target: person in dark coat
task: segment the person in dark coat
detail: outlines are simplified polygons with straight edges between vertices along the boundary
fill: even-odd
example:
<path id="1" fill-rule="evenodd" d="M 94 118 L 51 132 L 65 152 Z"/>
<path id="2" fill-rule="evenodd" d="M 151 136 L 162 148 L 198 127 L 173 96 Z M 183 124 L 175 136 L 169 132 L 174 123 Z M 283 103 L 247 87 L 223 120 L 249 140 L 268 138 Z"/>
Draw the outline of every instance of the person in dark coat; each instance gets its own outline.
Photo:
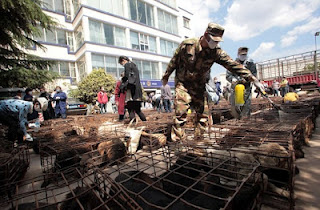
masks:
<path id="1" fill-rule="evenodd" d="M 50 94 L 46 91 L 45 87 L 41 87 L 40 89 L 40 93 L 39 97 L 43 97 L 47 99 L 48 101 L 48 106 L 47 110 L 43 112 L 44 121 L 45 120 L 52 119 L 54 116 L 54 112 L 51 101 L 52 101 L 52 98 Z"/>
<path id="2" fill-rule="evenodd" d="M 62 87 L 58 86 L 56 88 L 56 94 L 53 96 L 53 100 L 56 101 L 55 111 L 55 115 L 57 119 L 60 115 L 64 120 L 66 117 L 66 110 L 67 102 L 66 104 L 67 97 L 66 93 L 62 92 L 61 88 Z"/>
<path id="3" fill-rule="evenodd" d="M 139 74 L 139 72 L 136 65 L 127 58 L 129 57 L 124 56 L 120 56 L 119 59 L 119 64 L 121 64 L 125 69 L 125 74 L 123 78 L 122 79 L 121 89 L 126 89 L 126 97 L 127 107 L 129 114 L 130 120 L 134 119 L 136 114 L 139 116 L 142 121 L 146 121 L 145 115 L 143 114 L 141 110 L 142 96 L 142 89 Z"/>
<path id="4" fill-rule="evenodd" d="M 25 95 L 23 99 L 23 100 L 32 102 L 33 101 L 32 90 L 31 88 L 27 88 L 25 91 Z"/>

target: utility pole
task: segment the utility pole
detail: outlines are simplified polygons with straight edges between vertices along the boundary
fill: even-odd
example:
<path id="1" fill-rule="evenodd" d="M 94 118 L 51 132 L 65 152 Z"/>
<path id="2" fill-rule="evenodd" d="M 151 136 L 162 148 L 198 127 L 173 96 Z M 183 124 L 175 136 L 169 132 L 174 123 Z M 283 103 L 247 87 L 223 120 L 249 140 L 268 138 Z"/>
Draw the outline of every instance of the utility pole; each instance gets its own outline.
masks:
<path id="1" fill-rule="evenodd" d="M 316 39 L 318 35 L 319 37 L 320 32 L 316 32 L 315 35 L 315 49 L 314 60 L 314 64 L 315 78 L 318 86 L 318 82 L 319 78 L 318 80 L 317 64 L 317 44 Z"/>

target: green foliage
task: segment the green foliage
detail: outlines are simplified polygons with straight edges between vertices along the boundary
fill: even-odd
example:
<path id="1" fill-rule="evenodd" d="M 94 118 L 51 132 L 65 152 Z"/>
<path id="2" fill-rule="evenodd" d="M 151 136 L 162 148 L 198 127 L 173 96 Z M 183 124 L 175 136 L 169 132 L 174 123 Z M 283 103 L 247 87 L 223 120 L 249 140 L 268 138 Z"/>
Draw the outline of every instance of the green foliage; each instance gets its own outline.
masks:
<path id="1" fill-rule="evenodd" d="M 22 88 L 27 87 L 34 89 L 34 88 L 38 88 L 49 82 L 53 81 L 58 76 L 56 73 L 45 70 L 32 70 L 19 67 L 15 68 L 12 68 L 14 69 L 8 71 L 4 70 L 0 70 L 0 85 L 5 88 L 18 87 Z"/>
<path id="2" fill-rule="evenodd" d="M 0 33 L 0 70 L 10 70 L 15 67 L 22 67 L 28 69 L 43 69 L 48 65 L 53 63 L 50 61 L 44 60 L 32 55 L 26 53 L 21 49 L 33 46 L 37 46 L 43 49 L 45 48 L 32 38 L 41 34 L 38 25 L 51 31 L 56 24 L 50 17 L 43 12 L 40 6 L 41 0 L 0 0 L 0 12 L 1 16 L 0 21 L 1 28 Z"/>
<path id="3" fill-rule="evenodd" d="M 306 72 L 314 72 L 314 64 L 306 64 L 308 65 L 304 66 L 303 71 Z M 318 68 L 316 69 L 320 69 L 320 62 L 317 62 L 317 63 Z"/>
<path id="4" fill-rule="evenodd" d="M 91 103 L 96 100 L 97 96 L 97 94 L 99 91 L 101 86 L 103 86 L 105 90 L 108 94 L 110 96 L 113 91 L 114 90 L 116 81 L 112 75 L 106 73 L 104 69 L 95 69 L 86 77 L 81 81 L 78 84 L 78 89 L 71 90 L 68 94 L 72 97 L 77 98 L 86 103 Z"/>

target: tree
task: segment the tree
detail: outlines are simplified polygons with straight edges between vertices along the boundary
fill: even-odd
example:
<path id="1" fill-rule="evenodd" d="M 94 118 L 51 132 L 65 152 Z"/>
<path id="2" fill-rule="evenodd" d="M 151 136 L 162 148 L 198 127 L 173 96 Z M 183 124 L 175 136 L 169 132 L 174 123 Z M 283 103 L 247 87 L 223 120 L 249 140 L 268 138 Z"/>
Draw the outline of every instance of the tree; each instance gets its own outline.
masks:
<path id="1" fill-rule="evenodd" d="M 86 103 L 92 103 L 96 98 L 101 86 L 103 86 L 104 87 L 109 96 L 113 91 L 114 90 L 116 81 L 112 75 L 106 73 L 104 69 L 95 69 L 78 84 L 78 89 L 74 89 L 69 92 L 69 95 L 72 97 L 77 98 Z"/>
<path id="2" fill-rule="evenodd" d="M 45 70 L 40 70 L 26 69 L 21 67 L 19 68 L 15 68 L 9 71 L 4 71 L 0 73 L 0 85 L 5 88 L 18 87 L 28 87 L 34 89 L 34 88 L 38 88 L 49 82 L 53 81 L 58 76 L 56 73 Z"/>
<path id="3" fill-rule="evenodd" d="M 0 12 L 1 16 L 0 21 L 1 28 L 0 33 L 0 73 L 3 73 L 3 71 L 10 70 L 14 68 L 36 69 L 45 69 L 48 65 L 52 64 L 52 61 L 44 60 L 36 56 L 29 54 L 24 51 L 24 48 L 28 48 L 32 46 L 36 46 L 45 49 L 42 45 L 33 39 L 35 37 L 40 35 L 41 33 L 38 26 L 46 29 L 51 30 L 56 24 L 50 17 L 43 12 L 40 6 L 41 2 L 40 0 L 0 0 Z"/>

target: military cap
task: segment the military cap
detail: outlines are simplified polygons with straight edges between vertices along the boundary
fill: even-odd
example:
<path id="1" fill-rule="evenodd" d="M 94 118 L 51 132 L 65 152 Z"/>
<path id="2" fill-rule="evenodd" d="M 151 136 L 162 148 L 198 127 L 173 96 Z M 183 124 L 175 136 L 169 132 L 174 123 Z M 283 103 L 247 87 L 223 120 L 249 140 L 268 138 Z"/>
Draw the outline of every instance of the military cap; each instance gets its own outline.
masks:
<path id="1" fill-rule="evenodd" d="M 222 37 L 224 32 L 224 28 L 218 24 L 216 23 L 209 23 L 206 31 L 209 35 L 212 40 L 215 41 L 223 41 Z"/>
<path id="2" fill-rule="evenodd" d="M 241 55 L 245 54 L 245 56 L 248 52 L 248 48 L 246 47 L 240 47 L 238 50 L 238 54 Z"/>

